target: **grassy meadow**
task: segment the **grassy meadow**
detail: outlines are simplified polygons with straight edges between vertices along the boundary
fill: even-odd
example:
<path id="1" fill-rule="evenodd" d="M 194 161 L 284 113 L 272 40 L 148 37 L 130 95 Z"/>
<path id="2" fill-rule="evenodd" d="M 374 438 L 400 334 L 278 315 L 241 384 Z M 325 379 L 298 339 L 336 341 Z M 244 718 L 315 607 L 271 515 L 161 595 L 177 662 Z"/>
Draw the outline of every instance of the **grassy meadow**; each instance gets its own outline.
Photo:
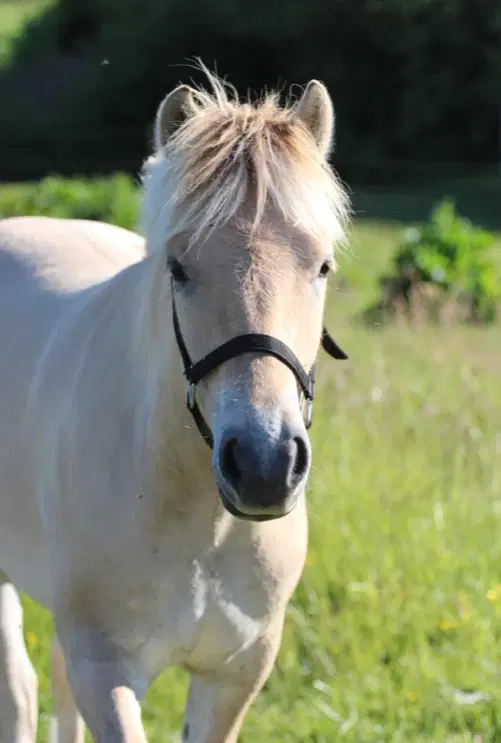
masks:
<path id="1" fill-rule="evenodd" d="M 314 467 L 309 491 L 311 540 L 305 574 L 290 608 L 282 647 L 275 672 L 247 717 L 242 743 L 332 743 L 492 743 L 501 740 L 501 565 L 499 543 L 501 524 L 501 405 L 499 328 L 363 328 L 352 319 L 375 293 L 377 274 L 385 267 L 403 225 L 359 220 L 352 231 L 350 249 L 339 257 L 339 276 L 332 281 L 328 311 L 329 328 L 351 358 L 345 364 L 320 357 L 318 396 L 313 429 Z M 167 671 L 152 687 L 144 705 L 144 720 L 151 743 L 174 741 L 180 728 L 187 678 L 179 671 Z M 47 741 L 51 704 L 48 671 L 50 618 L 26 598 L 26 638 L 39 673 L 42 716 L 39 741 Z"/>

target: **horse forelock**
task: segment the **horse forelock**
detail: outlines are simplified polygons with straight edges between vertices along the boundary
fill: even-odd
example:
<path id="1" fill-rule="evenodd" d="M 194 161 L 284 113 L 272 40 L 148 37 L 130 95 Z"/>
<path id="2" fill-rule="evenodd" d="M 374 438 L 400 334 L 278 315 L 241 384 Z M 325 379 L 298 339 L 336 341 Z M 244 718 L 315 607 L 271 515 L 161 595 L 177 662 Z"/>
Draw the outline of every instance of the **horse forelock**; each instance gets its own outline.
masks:
<path id="1" fill-rule="evenodd" d="M 256 231 L 272 208 L 287 222 L 314 237 L 330 236 L 334 242 L 343 242 L 349 215 L 349 201 L 342 184 L 326 162 L 308 130 L 295 118 L 292 104 L 281 106 L 277 92 L 267 93 L 256 102 L 239 102 L 237 92 L 204 68 L 212 90 L 196 89 L 194 96 L 197 112 L 186 120 L 172 136 L 164 147 L 149 158 L 142 169 L 144 190 L 142 220 L 150 254 L 163 249 L 169 238 L 178 233 L 188 233 L 191 243 L 205 238 L 215 229 L 223 226 L 240 216 L 245 206 L 250 214 L 249 228 Z"/>

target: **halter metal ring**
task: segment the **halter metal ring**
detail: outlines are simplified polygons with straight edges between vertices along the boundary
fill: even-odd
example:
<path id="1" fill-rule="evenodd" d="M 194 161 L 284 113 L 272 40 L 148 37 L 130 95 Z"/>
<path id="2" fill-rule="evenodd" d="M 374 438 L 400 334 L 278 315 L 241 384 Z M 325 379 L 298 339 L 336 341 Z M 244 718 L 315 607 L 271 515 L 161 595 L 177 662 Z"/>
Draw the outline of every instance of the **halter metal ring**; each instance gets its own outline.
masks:
<path id="1" fill-rule="evenodd" d="M 313 407 L 313 400 L 310 398 L 305 400 L 305 421 L 304 419 L 306 429 L 310 428 L 312 423 Z"/>
<path id="2" fill-rule="evenodd" d="M 196 403 L 196 385 L 194 382 L 190 382 L 187 391 L 187 406 L 190 411 L 194 410 Z"/>

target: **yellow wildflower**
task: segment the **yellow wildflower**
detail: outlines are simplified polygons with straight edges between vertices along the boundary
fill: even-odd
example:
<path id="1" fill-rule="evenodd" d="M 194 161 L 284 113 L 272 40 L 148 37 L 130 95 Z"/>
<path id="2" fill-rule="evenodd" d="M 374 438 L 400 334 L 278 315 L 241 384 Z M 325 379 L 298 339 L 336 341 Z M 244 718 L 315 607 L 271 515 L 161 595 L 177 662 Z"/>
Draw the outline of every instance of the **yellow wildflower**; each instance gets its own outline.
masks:
<path id="1" fill-rule="evenodd" d="M 439 626 L 440 630 L 444 632 L 457 627 L 457 622 L 450 620 L 444 619 L 439 622 Z"/>
<path id="2" fill-rule="evenodd" d="M 37 635 L 33 632 L 31 631 L 27 633 L 27 641 L 30 649 L 33 649 L 37 647 L 39 643 L 39 639 Z"/>
<path id="3" fill-rule="evenodd" d="M 493 602 L 497 601 L 501 599 L 501 584 L 498 583 L 497 585 L 487 591 L 487 597 L 489 601 Z"/>

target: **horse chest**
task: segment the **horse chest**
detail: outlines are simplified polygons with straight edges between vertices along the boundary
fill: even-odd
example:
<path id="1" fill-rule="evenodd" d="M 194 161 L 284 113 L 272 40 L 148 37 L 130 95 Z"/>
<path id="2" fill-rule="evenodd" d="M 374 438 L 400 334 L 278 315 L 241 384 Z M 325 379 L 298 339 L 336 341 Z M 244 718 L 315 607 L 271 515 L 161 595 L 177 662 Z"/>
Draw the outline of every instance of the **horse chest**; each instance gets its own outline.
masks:
<path id="1" fill-rule="evenodd" d="M 273 594 L 266 573 L 259 564 L 243 565 L 238 558 L 226 556 L 217 553 L 205 558 L 193 558 L 150 583 L 147 598 L 140 594 L 130 598 L 131 617 L 135 616 L 134 635 L 141 626 L 140 656 L 142 665 L 152 677 L 169 665 L 185 665 L 200 671 L 218 667 L 252 643 L 267 624 L 277 600 L 277 593 Z"/>

